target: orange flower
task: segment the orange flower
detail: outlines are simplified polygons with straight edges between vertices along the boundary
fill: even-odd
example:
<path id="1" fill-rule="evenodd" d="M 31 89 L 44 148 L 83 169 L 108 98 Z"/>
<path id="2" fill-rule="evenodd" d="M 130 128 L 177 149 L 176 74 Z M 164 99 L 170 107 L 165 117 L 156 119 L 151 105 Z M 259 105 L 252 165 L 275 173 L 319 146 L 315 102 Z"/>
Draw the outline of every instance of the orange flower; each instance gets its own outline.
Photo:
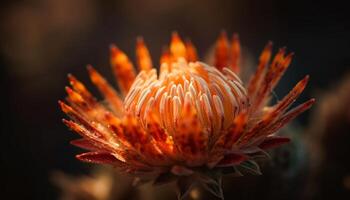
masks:
<path id="1" fill-rule="evenodd" d="M 293 53 L 287 54 L 285 49 L 280 49 L 270 63 L 272 44 L 268 43 L 261 55 L 257 69 L 246 86 L 239 78 L 240 60 L 240 46 L 238 36 L 234 35 L 230 44 L 224 32 L 216 42 L 214 67 L 198 61 L 196 50 L 191 42 L 183 43 L 178 34 L 174 33 L 169 49 L 165 49 L 161 59 L 159 76 L 151 60 L 149 52 L 143 40 L 138 38 L 136 48 L 136 58 L 139 72 L 137 76 L 133 64 L 125 54 L 115 46 L 111 46 L 111 65 L 118 84 L 120 92 L 115 91 L 106 80 L 92 67 L 88 66 L 91 79 L 106 99 L 102 102 L 98 102 L 85 87 L 72 75 L 68 76 L 72 88 L 66 87 L 68 95 L 67 99 L 68 105 L 60 101 L 61 108 L 72 120 L 62 120 L 66 125 L 83 137 L 71 143 L 90 151 L 76 156 L 83 161 L 113 165 L 123 171 L 143 177 L 157 177 L 158 182 L 165 173 L 181 177 L 206 177 L 220 182 L 221 173 L 229 168 L 236 173 L 241 169 L 247 169 L 252 172 L 260 173 L 259 168 L 255 161 L 258 156 L 266 155 L 265 150 L 289 142 L 288 138 L 277 136 L 273 134 L 302 112 L 311 107 L 315 100 L 312 99 L 292 109 L 288 109 L 304 89 L 308 80 L 308 76 L 301 80 L 283 99 L 273 106 L 268 105 L 270 94 L 291 62 Z M 205 184 L 209 191 L 218 196 L 222 194 L 221 189 L 213 190 L 212 185 Z"/>

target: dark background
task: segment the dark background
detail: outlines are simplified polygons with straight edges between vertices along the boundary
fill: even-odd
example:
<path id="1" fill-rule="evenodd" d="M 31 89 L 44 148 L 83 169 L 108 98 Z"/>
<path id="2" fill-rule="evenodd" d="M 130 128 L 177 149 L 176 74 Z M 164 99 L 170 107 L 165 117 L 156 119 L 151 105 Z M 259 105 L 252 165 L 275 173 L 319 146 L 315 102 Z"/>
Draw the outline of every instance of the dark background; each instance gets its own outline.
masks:
<path id="1" fill-rule="evenodd" d="M 64 116 L 58 108 L 57 100 L 64 98 L 64 86 L 68 84 L 66 74 L 70 72 L 74 74 L 92 88 L 85 71 L 85 64 L 92 64 L 111 80 L 108 45 L 113 42 L 133 57 L 136 36 L 142 35 L 151 51 L 153 59 L 157 61 L 163 45 L 168 43 L 171 31 L 176 30 L 182 35 L 190 37 L 198 49 L 201 56 L 209 49 L 222 29 L 229 33 L 238 32 L 243 46 L 257 59 L 262 48 L 268 40 L 272 40 L 276 49 L 283 46 L 296 53 L 295 59 L 276 92 L 278 96 L 283 96 L 289 88 L 306 74 L 311 74 L 311 82 L 300 100 L 306 100 L 319 91 L 327 90 L 350 71 L 350 26 L 348 6 L 337 1 L 328 1 L 324 3 L 312 3 L 312 1 L 229 1 L 189 0 L 185 1 L 161 0 L 139 1 L 135 0 L 115 1 L 71 0 L 29 0 L 27 1 L 2 1 L 0 11 L 1 42 L 0 47 L 1 91 L 1 155 L 1 184 L 0 195 L 4 195 L 6 199 L 57 199 L 58 192 L 48 178 L 52 170 L 60 170 L 74 174 L 85 173 L 88 168 L 86 164 L 78 162 L 73 155 L 81 151 L 69 145 L 69 141 L 76 137 L 60 121 Z M 307 125 L 309 112 L 298 118 L 302 125 Z"/>

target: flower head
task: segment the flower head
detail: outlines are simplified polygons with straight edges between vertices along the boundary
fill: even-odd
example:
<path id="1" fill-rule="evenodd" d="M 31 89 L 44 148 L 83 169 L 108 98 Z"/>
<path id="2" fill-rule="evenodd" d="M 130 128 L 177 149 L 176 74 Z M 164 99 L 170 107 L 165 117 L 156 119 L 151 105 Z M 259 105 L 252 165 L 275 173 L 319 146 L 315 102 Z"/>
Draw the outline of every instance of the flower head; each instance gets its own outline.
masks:
<path id="1" fill-rule="evenodd" d="M 138 75 L 127 55 L 115 46 L 111 46 L 111 65 L 119 87 L 119 93 L 92 67 L 88 66 L 90 77 L 105 98 L 103 102 L 97 101 L 80 81 L 71 75 L 68 76 L 72 88 L 67 87 L 67 104 L 60 101 L 61 108 L 72 120 L 63 120 L 65 124 L 83 137 L 71 143 L 90 151 L 79 155 L 78 159 L 89 162 L 110 164 L 124 171 L 143 177 L 159 177 L 168 173 L 180 177 L 188 176 L 205 177 L 218 181 L 223 171 L 229 169 L 235 172 L 245 169 L 259 174 L 259 166 L 255 163 L 256 158 L 266 155 L 264 150 L 289 142 L 289 138 L 273 135 L 282 127 L 313 104 L 314 98 L 292 109 L 288 109 L 307 85 L 308 76 L 301 80 L 283 99 L 273 106 L 268 105 L 270 94 L 291 62 L 293 54 L 287 54 L 284 48 L 279 50 L 270 63 L 272 52 L 272 44 L 268 43 L 261 54 L 256 72 L 252 75 L 248 84 L 244 84 L 239 78 L 240 64 L 240 46 L 238 36 L 234 35 L 230 44 L 225 33 L 221 34 L 216 43 L 214 66 L 198 61 L 196 50 L 191 42 L 183 42 L 178 35 L 174 32 L 169 49 L 165 49 L 160 59 L 159 75 L 151 60 L 149 52 L 143 40 L 138 38 L 136 48 Z M 220 197 L 220 189 L 213 193 Z"/>

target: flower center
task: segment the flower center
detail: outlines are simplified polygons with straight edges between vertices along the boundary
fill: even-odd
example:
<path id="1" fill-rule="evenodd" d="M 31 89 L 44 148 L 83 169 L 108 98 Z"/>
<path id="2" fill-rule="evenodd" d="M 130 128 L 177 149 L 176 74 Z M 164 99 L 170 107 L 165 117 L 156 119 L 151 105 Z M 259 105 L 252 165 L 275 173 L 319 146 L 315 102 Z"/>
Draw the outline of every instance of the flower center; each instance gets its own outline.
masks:
<path id="1" fill-rule="evenodd" d="M 241 81 L 234 72 L 227 68 L 223 68 L 222 72 L 213 67 L 201 62 L 192 62 L 188 63 L 183 59 L 179 59 L 170 65 L 165 63 L 161 65 L 159 77 L 158 77 L 155 69 L 148 71 L 143 71 L 137 76 L 126 97 L 124 103 L 126 111 L 138 117 L 142 125 L 146 126 L 150 123 L 155 122 L 161 125 L 161 127 L 167 130 L 174 129 L 177 125 L 178 120 L 186 119 L 188 114 L 184 110 L 186 105 L 190 105 L 197 118 L 204 130 L 214 132 L 224 130 L 230 127 L 235 117 L 246 108 L 248 104 L 248 100 L 245 89 L 242 85 Z"/>

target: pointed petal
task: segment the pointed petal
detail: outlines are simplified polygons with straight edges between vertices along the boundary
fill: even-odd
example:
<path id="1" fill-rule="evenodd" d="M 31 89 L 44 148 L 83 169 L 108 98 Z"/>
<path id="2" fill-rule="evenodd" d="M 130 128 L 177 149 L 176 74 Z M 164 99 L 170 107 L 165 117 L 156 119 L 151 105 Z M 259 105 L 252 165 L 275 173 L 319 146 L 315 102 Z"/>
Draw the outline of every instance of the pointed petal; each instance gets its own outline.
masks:
<path id="1" fill-rule="evenodd" d="M 186 58 L 186 48 L 184 44 L 179 36 L 177 32 L 173 32 L 170 45 L 170 51 L 172 56 L 175 61 L 179 58 Z"/>
<path id="2" fill-rule="evenodd" d="M 315 99 L 311 99 L 307 101 L 296 107 L 292 109 L 286 113 L 279 119 L 273 124 L 270 126 L 268 131 L 267 132 L 266 130 L 267 134 L 271 134 L 282 128 L 283 126 L 287 124 L 296 117 L 302 113 L 307 110 L 315 103 Z"/>
<path id="3" fill-rule="evenodd" d="M 234 34 L 232 39 L 231 48 L 231 67 L 233 71 L 237 74 L 240 72 L 240 65 L 239 67 L 241 56 L 241 48 L 238 34 Z"/>
<path id="4" fill-rule="evenodd" d="M 227 36 L 225 31 L 222 31 L 216 43 L 215 52 L 215 57 L 214 66 L 220 70 L 220 72 L 223 67 L 227 67 L 229 63 L 228 64 L 229 56 L 229 45 Z"/>
<path id="5" fill-rule="evenodd" d="M 279 102 L 273 107 L 272 111 L 265 115 L 264 120 L 269 121 L 271 124 L 271 121 L 274 121 L 278 116 L 282 115 L 285 111 L 287 109 L 291 106 L 303 91 L 308 83 L 309 77 L 307 74 L 301 81 L 299 81 L 289 93 L 288 95 L 287 95 Z"/>
<path id="6" fill-rule="evenodd" d="M 102 137 L 103 134 L 99 132 L 95 129 L 92 127 L 90 127 L 91 130 L 84 128 L 83 126 L 76 123 L 75 122 L 63 119 L 63 123 L 68 127 L 86 139 L 90 141 L 91 145 L 92 144 L 99 149 L 110 152 L 113 152 L 115 149 L 111 144 L 103 140 Z"/>
<path id="7" fill-rule="evenodd" d="M 96 101 L 94 97 L 92 95 L 86 88 L 83 83 L 80 82 L 76 77 L 71 74 L 68 74 L 68 77 L 70 84 L 76 92 L 77 92 L 85 99 L 91 103 L 95 103 Z"/>
<path id="8" fill-rule="evenodd" d="M 123 107 L 123 103 L 121 99 L 118 95 L 118 94 L 100 74 L 90 65 L 88 65 L 87 68 L 88 69 L 91 81 L 96 85 L 100 92 L 106 99 L 110 107 L 116 114 L 120 116 L 123 112 L 124 111 Z"/>
<path id="9" fill-rule="evenodd" d="M 110 61 L 115 77 L 117 81 L 122 94 L 125 96 L 129 90 L 136 76 L 135 73 L 134 68 L 132 64 L 126 54 L 119 49 L 114 45 L 111 45 L 110 49 L 111 57 Z"/>
<path id="10" fill-rule="evenodd" d="M 258 67 L 255 73 L 251 78 L 248 87 L 248 94 L 251 98 L 251 101 L 254 102 L 255 100 L 255 96 L 257 91 L 260 87 L 261 84 L 260 84 L 264 77 L 266 72 L 266 69 L 270 60 L 272 52 L 272 42 L 268 42 L 261 54 L 259 61 Z"/>
<path id="11" fill-rule="evenodd" d="M 85 111 L 90 108 L 88 107 L 90 106 L 87 101 L 85 101 L 81 95 L 70 88 L 70 87 L 66 86 L 65 89 L 68 95 L 67 100 L 68 98 L 69 103 L 74 105 L 78 107 L 83 111 Z"/>
<path id="12" fill-rule="evenodd" d="M 245 161 L 238 166 L 238 168 L 247 172 L 253 175 L 262 175 L 261 170 L 259 166 L 255 161 L 251 160 L 247 160 Z"/>
<path id="13" fill-rule="evenodd" d="M 176 165 L 172 167 L 171 170 L 172 173 L 178 176 L 188 176 L 194 173 L 194 171 L 191 171 L 193 170 L 187 168 L 187 167 Z"/>
<path id="14" fill-rule="evenodd" d="M 136 50 L 136 54 L 138 67 L 141 72 L 141 70 L 145 70 L 147 71 L 152 69 L 153 67 L 152 61 L 148 50 L 146 46 L 142 37 L 138 37 L 137 39 Z"/>
<path id="15" fill-rule="evenodd" d="M 160 58 L 160 65 L 162 65 L 164 63 L 168 64 L 169 66 L 171 62 L 171 58 L 169 50 L 167 47 L 164 47 L 162 51 L 162 54 Z"/>
<path id="16" fill-rule="evenodd" d="M 290 142 L 290 138 L 286 137 L 276 136 L 271 136 L 269 137 L 268 137 L 258 146 L 262 149 L 266 149 L 264 150 L 274 148 L 279 146 Z"/>
<path id="17" fill-rule="evenodd" d="M 290 53 L 287 57 L 284 57 L 285 52 L 285 48 L 282 48 L 275 57 L 274 60 L 271 65 L 267 72 L 261 85 L 261 86 L 257 92 L 257 95 L 256 100 L 253 104 L 254 109 L 259 109 L 266 104 L 266 103 L 271 92 L 281 78 L 285 71 L 288 67 L 291 61 L 293 54 L 294 53 Z"/>
<path id="18" fill-rule="evenodd" d="M 76 158 L 84 162 L 94 163 L 99 164 L 112 164 L 112 165 L 117 163 L 122 162 L 116 158 L 116 157 L 109 153 L 99 152 L 88 152 L 86 153 L 80 154 L 76 156 Z"/>
<path id="19" fill-rule="evenodd" d="M 90 141 L 84 138 L 79 139 L 73 140 L 70 143 L 75 146 L 80 147 L 80 148 L 92 151 L 101 151 L 103 150 L 99 148 Z"/>
<path id="20" fill-rule="evenodd" d="M 221 199 L 225 199 L 224 198 L 222 187 L 222 175 L 221 173 L 209 172 L 210 173 L 201 174 L 199 177 L 199 182 L 204 188 L 205 189 L 212 194 Z"/>
<path id="21" fill-rule="evenodd" d="M 237 165 L 246 160 L 247 160 L 248 157 L 243 154 L 234 153 L 230 153 L 230 154 L 225 155 L 223 159 L 217 164 L 217 167 L 225 167 Z"/>
<path id="22" fill-rule="evenodd" d="M 187 40 L 185 44 L 186 48 L 186 58 L 188 62 L 193 62 L 198 60 L 197 50 L 196 49 L 192 42 L 189 40 Z"/>

